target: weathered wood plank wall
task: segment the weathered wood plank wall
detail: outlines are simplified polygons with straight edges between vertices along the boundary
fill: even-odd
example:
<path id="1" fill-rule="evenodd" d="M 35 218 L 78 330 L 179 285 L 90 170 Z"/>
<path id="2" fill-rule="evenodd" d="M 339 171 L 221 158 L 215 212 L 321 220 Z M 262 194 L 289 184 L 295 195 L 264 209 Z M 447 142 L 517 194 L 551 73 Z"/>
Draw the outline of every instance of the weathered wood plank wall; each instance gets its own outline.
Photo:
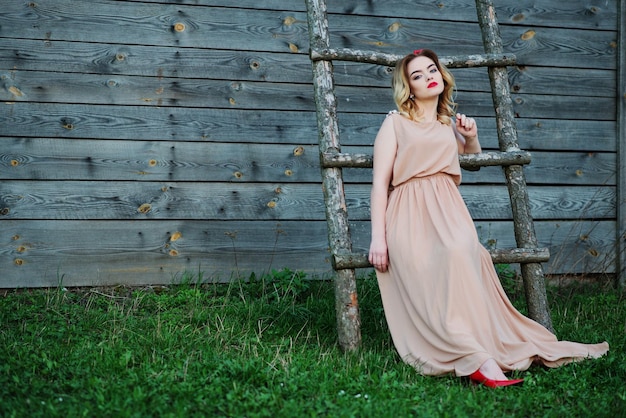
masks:
<path id="1" fill-rule="evenodd" d="M 0 23 L 0 287 L 74 285 L 169 283 L 185 271 L 202 272 L 204 279 L 228 280 L 234 275 L 286 267 L 323 275 L 330 272 L 319 167 L 304 1 L 296 0 L 178 1 L 153 0 L 44 0 L 3 4 Z M 533 163 L 526 169 L 539 243 L 551 248 L 552 258 L 545 268 L 548 273 L 614 273 L 616 244 L 617 68 L 618 1 L 506 1 L 496 5 L 506 51 L 515 53 L 519 63 L 510 73 L 521 146 L 533 152 Z M 482 53 L 482 44 L 473 0 L 445 0 L 417 6 L 411 0 L 329 1 L 332 46 L 375 50 L 399 54 L 427 46 L 444 55 Z M 384 115 L 393 107 L 389 93 L 390 69 L 373 65 L 336 62 L 335 66 L 341 140 L 347 149 L 368 152 Z M 501 169 L 493 167 L 464 173 L 463 192 L 484 243 L 498 247 L 514 246 L 508 199 Z M 460 110 L 478 118 L 484 149 L 498 148 L 486 69 L 456 70 Z M 368 206 L 370 173 L 366 170 L 346 170 L 349 211 L 356 247 L 365 250 L 369 242 Z"/>

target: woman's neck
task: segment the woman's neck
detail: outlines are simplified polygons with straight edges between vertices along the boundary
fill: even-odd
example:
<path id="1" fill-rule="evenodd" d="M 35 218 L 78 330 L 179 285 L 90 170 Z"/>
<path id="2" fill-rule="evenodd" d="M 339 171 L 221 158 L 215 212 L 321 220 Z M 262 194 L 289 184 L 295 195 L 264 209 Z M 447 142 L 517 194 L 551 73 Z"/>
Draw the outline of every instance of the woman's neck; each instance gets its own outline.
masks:
<path id="1" fill-rule="evenodd" d="M 421 101 L 417 104 L 422 111 L 421 116 L 422 122 L 435 122 L 438 118 L 438 97 L 436 100 Z"/>

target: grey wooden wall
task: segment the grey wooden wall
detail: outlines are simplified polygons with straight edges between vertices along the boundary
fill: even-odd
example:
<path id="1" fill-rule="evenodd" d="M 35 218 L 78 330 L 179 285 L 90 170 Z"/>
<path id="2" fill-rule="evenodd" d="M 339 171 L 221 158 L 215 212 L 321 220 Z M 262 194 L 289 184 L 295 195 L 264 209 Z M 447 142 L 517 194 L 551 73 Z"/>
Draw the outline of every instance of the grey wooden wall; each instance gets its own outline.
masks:
<path id="1" fill-rule="evenodd" d="M 188 271 L 212 280 L 227 280 L 236 275 L 285 267 L 323 276 L 330 272 L 320 176 L 304 1 L 296 0 L 177 0 L 38 0 L 4 2 L 0 17 L 0 287 L 169 283 Z M 546 273 L 611 273 L 615 271 L 616 185 L 617 132 L 616 128 L 617 0 L 574 0 L 569 2 L 509 0 L 495 1 L 506 51 L 517 54 L 519 65 L 509 70 L 521 144 L 535 158 L 526 171 L 539 243 L 551 248 L 552 258 L 546 265 Z M 410 0 L 329 0 L 332 45 L 400 54 L 428 46 L 442 55 L 482 53 L 482 44 L 473 0 L 443 0 L 421 4 Z M 347 150 L 369 151 L 384 115 L 393 108 L 389 90 L 390 68 L 339 62 L 335 63 L 341 140 Z M 514 246 L 507 192 L 500 168 L 485 168 L 478 172 L 465 172 L 462 190 L 484 244 L 499 247 Z M 456 70 L 459 110 L 478 118 L 484 149 L 498 148 L 486 69 Z M 369 183 L 372 174 L 366 170 L 346 170 L 349 210 L 356 247 L 365 251 L 369 243 Z"/>

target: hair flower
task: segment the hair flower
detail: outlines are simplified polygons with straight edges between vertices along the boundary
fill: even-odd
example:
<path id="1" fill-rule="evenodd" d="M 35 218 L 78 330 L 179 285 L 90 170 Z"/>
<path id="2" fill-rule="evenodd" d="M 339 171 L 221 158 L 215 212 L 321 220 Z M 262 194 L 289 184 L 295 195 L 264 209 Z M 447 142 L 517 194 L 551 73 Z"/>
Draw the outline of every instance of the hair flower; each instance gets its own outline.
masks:
<path id="1" fill-rule="evenodd" d="M 416 49 L 418 50 L 414 50 L 413 53 L 414 55 L 418 55 L 422 52 L 423 52 L 424 49 Z"/>

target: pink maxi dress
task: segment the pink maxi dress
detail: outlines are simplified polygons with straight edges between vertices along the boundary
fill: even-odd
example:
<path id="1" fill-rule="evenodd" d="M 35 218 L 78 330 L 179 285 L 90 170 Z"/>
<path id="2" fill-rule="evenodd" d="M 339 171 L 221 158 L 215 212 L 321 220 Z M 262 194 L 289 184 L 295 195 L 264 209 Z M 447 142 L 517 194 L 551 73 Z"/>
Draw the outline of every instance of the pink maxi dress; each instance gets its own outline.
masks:
<path id="1" fill-rule="evenodd" d="M 489 254 L 479 241 L 474 224 L 458 189 L 461 179 L 457 144 L 452 127 L 439 123 L 417 123 L 397 113 L 391 113 L 381 126 L 378 136 L 395 136 L 398 145 L 386 215 L 386 232 L 390 266 L 386 273 L 376 272 L 387 323 L 395 346 L 402 359 L 425 375 L 454 374 L 465 377 L 476 371 L 488 358 L 494 358 L 503 371 L 526 370 L 533 362 L 554 368 L 572 361 L 600 357 L 609 350 L 608 342 L 593 345 L 559 340 L 543 326 L 524 316 L 513 307 L 502 287 Z"/>

